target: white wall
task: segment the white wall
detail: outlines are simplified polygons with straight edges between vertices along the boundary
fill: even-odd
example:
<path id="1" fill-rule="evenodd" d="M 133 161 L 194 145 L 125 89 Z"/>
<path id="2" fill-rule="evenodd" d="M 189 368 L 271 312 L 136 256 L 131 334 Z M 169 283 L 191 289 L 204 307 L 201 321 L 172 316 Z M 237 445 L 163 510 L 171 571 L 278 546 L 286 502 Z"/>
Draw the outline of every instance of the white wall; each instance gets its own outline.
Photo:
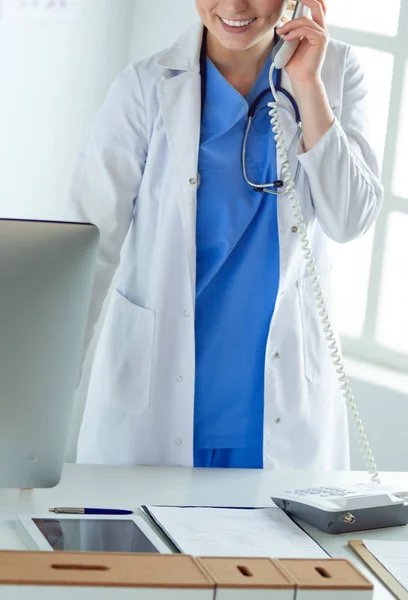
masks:
<path id="1" fill-rule="evenodd" d="M 362 422 L 375 459 L 379 470 L 408 471 L 408 373 L 403 373 L 347 358 L 346 367 Z M 354 430 L 350 431 L 352 469 L 363 470 L 364 464 Z"/>
<path id="2" fill-rule="evenodd" d="M 137 60 L 171 46 L 180 34 L 198 19 L 194 0 L 154 0 L 150 2 L 143 0 L 138 1 L 135 13 L 133 28 L 133 34 L 130 49 L 132 60 Z"/>
<path id="3" fill-rule="evenodd" d="M 135 4 L 133 0 L 84 0 L 82 15 L 78 20 L 9 22 L 0 22 L 0 215 L 7 216 L 41 218 L 59 218 L 65 205 L 69 181 L 77 153 L 92 119 L 114 77 L 127 62 Z"/>

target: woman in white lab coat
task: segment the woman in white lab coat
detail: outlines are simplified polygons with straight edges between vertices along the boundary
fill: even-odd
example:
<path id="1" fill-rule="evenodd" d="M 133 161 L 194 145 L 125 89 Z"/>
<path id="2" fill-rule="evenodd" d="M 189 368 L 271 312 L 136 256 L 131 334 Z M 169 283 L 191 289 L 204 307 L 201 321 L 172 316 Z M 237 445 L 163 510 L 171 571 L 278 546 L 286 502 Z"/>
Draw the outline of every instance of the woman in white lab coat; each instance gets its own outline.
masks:
<path id="1" fill-rule="evenodd" d="M 78 462 L 133 465 L 165 465 L 315 469 L 343 469 L 349 467 L 347 415 L 317 311 L 292 209 L 286 193 L 278 197 L 256 191 L 243 179 L 240 156 L 249 103 L 268 74 L 275 28 L 286 6 L 285 0 L 196 0 L 201 20 L 165 51 L 126 68 L 114 84 L 96 120 L 89 143 L 79 161 L 72 188 L 71 219 L 95 223 L 101 230 L 101 243 L 86 343 L 87 348 L 116 270 L 115 284 L 97 347 L 78 447 Z M 302 42 L 282 73 L 282 87 L 295 97 L 304 129 L 300 138 L 290 102 L 282 94 L 280 118 L 293 174 L 300 165 L 296 189 L 330 312 L 331 245 L 358 238 L 372 226 L 380 210 L 383 196 L 376 161 L 366 137 L 365 91 L 361 69 L 349 46 L 329 38 L 326 28 L 324 0 L 304 0 L 313 18 L 292 20 L 276 32 Z M 249 175 L 261 182 L 266 178 L 278 185 L 283 176 L 268 117 L 267 97 L 257 111 L 247 153 Z M 206 38 L 205 80 L 199 62 Z"/>

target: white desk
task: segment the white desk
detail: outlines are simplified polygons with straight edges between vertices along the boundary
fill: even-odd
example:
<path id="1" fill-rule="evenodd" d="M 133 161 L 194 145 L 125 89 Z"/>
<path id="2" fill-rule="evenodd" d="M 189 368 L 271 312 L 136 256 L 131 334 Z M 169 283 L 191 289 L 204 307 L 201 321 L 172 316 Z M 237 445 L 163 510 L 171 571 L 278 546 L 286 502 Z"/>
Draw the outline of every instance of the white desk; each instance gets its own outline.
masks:
<path id="1" fill-rule="evenodd" d="M 133 468 L 66 465 L 60 485 L 50 490 L 18 491 L 0 491 L 0 550 L 26 550 L 24 542 L 18 534 L 15 526 L 17 513 L 46 513 L 51 506 L 96 506 L 136 509 L 142 504 L 206 505 L 231 506 L 269 506 L 272 491 L 322 485 L 334 485 L 347 486 L 368 480 L 368 475 L 359 472 L 318 474 L 310 472 L 284 472 L 166 468 Z M 375 600 L 389 600 L 393 597 L 371 574 L 347 546 L 347 538 L 361 539 L 408 540 L 408 526 L 340 536 L 330 536 L 302 523 L 306 530 L 334 557 L 348 558 L 357 564 L 361 571 L 375 583 Z M 402 490 L 408 489 L 408 473 L 390 473 L 380 475 L 383 483 L 397 486 Z"/>

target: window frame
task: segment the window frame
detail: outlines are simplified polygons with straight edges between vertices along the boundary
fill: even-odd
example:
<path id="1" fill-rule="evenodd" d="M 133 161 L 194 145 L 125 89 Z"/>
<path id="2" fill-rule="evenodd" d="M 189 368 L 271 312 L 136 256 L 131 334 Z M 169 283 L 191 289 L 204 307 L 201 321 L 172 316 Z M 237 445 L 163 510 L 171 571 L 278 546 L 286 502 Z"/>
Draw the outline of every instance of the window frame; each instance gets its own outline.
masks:
<path id="1" fill-rule="evenodd" d="M 408 2 L 402 0 L 397 35 L 392 36 L 341 27 L 329 24 L 328 28 L 331 36 L 355 47 L 363 47 L 389 53 L 393 56 L 394 64 L 392 77 L 389 110 L 382 171 L 382 182 L 384 186 L 384 205 L 375 226 L 365 317 L 362 332 L 358 338 L 342 335 L 342 344 L 344 353 L 352 357 L 408 373 L 408 358 L 407 354 L 392 350 L 378 343 L 376 336 L 377 321 L 379 316 L 381 285 L 387 235 L 387 226 L 390 214 L 394 212 L 408 213 L 408 199 L 393 193 L 393 179 L 397 153 L 397 146 L 401 112 L 403 108 L 405 77 L 408 77 L 408 45 L 404 31 L 408 33 Z"/>

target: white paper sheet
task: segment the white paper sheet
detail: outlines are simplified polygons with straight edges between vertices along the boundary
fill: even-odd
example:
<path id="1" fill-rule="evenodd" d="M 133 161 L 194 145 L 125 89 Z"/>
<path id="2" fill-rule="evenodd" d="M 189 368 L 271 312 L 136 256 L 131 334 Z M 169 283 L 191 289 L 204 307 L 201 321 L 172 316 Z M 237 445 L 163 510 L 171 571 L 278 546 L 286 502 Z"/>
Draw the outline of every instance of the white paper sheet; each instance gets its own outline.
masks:
<path id="1" fill-rule="evenodd" d="M 408 542 L 402 541 L 394 541 L 390 542 L 386 541 L 363 540 L 366 547 L 377 559 L 394 577 L 398 582 L 408 590 Z"/>
<path id="2" fill-rule="evenodd" d="M 148 509 L 162 528 L 182 552 L 196 556 L 226 556 L 288 558 L 328 558 L 327 553 L 279 508 L 249 509 L 195 508 L 160 507 L 149 506 Z"/>

